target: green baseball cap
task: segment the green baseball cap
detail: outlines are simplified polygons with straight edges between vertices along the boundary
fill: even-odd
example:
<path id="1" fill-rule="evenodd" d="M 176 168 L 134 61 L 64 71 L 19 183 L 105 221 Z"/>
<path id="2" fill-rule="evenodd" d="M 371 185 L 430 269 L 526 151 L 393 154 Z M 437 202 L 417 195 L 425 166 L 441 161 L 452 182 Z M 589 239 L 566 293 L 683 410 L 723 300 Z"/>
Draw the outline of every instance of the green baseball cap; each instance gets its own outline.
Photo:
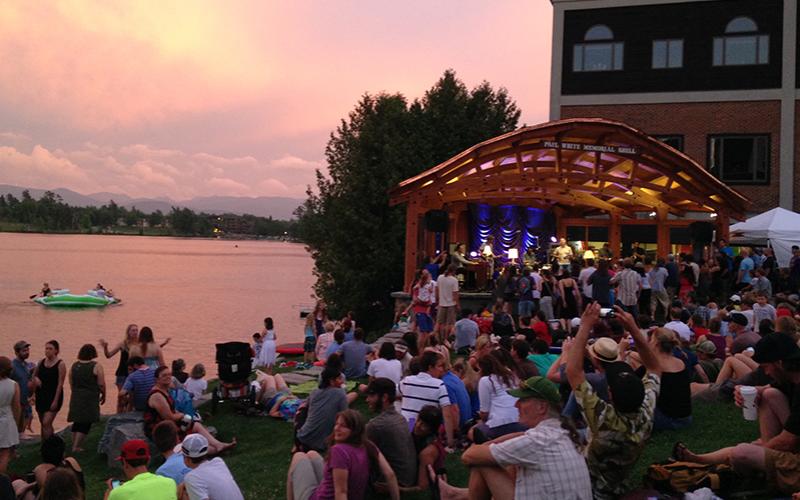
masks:
<path id="1" fill-rule="evenodd" d="M 558 389 L 554 383 L 543 377 L 539 376 L 535 376 L 523 381 L 522 381 L 517 389 L 507 390 L 508 394 L 519 399 L 532 398 L 541 399 L 556 404 L 560 404 L 560 397 Z"/>

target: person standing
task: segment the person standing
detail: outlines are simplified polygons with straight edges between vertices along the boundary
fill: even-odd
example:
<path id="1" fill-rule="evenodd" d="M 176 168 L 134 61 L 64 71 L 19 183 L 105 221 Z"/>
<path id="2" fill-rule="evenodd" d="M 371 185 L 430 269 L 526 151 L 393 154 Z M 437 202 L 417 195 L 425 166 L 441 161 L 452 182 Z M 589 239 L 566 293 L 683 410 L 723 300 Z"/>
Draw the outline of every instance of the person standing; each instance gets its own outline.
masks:
<path id="1" fill-rule="evenodd" d="M 12 370 L 11 379 L 15 381 L 19 385 L 21 410 L 22 412 L 20 418 L 22 423 L 19 425 L 21 433 L 30 428 L 32 421 L 32 409 L 30 400 L 30 396 L 34 388 L 33 378 L 32 376 L 35 366 L 34 364 L 27 361 L 30 355 L 30 344 L 24 340 L 20 340 L 14 344 L 15 357 L 12 361 Z"/>
<path id="2" fill-rule="evenodd" d="M 674 300 L 677 294 L 678 289 L 680 285 L 680 274 L 678 266 L 673 255 L 669 254 L 667 257 L 667 263 L 665 264 L 665 268 L 668 274 L 665 283 L 670 302 Z"/>
<path id="3" fill-rule="evenodd" d="M 69 380 L 71 391 L 71 396 L 67 421 L 72 422 L 72 453 L 85 451 L 81 446 L 93 423 L 99 421 L 100 407 L 105 401 L 106 389 L 103 368 L 95 360 L 97 352 L 93 344 L 84 344 L 79 351 L 78 360 L 70 367 Z"/>
<path id="4" fill-rule="evenodd" d="M 123 413 L 128 410 L 126 403 L 126 399 L 120 396 L 123 386 L 128 375 L 128 363 L 131 347 L 138 342 L 138 325 L 134 324 L 129 324 L 126 330 L 125 338 L 114 347 L 113 349 L 109 350 L 108 343 L 105 339 L 100 339 L 99 343 L 102 347 L 105 355 L 107 359 L 113 357 L 118 351 L 120 355 L 119 363 L 115 372 L 115 384 L 118 390 L 117 405 L 117 413 Z"/>
<path id="5" fill-rule="evenodd" d="M 742 259 L 739 265 L 737 284 L 737 291 L 749 286 L 752 279 L 752 272 L 755 268 L 754 260 L 750 256 L 750 251 L 744 247 L 740 253 Z"/>
<path id="6" fill-rule="evenodd" d="M 17 383 L 10 378 L 12 371 L 12 365 L 11 360 L 4 356 L 0 356 L 0 474 L 6 474 L 7 468 L 11 455 L 12 449 L 19 444 L 19 429 L 18 424 L 21 414 L 20 389 Z"/>
<path id="7" fill-rule="evenodd" d="M 661 306 L 663 316 L 657 316 L 661 318 L 665 317 L 669 310 L 669 297 L 666 286 L 666 283 L 669 273 L 664 267 L 665 263 L 663 259 L 659 258 L 656 262 L 656 266 L 649 271 L 647 277 L 649 281 L 651 289 L 650 306 L 650 314 L 651 318 L 656 319 L 659 305 Z"/>
<path id="8" fill-rule="evenodd" d="M 621 305 L 626 311 L 632 314 L 637 314 L 638 295 L 641 289 L 641 276 L 633 268 L 633 261 L 629 258 L 625 258 L 623 262 L 624 268 L 622 271 L 616 274 L 611 278 L 610 283 L 618 285 L 616 296 L 617 298 L 617 303 Z"/>
<path id="9" fill-rule="evenodd" d="M 66 378 L 66 368 L 59 356 L 59 344 L 55 339 L 45 343 L 45 358 L 40 361 L 34 372 L 34 382 L 36 386 L 36 408 L 41 426 L 41 436 L 44 441 L 54 433 L 53 422 L 63 403 L 63 385 Z"/>
<path id="10" fill-rule="evenodd" d="M 447 269 L 446 273 L 438 278 L 436 289 L 437 316 L 436 329 L 440 342 L 447 340 L 456 321 L 456 311 L 459 306 L 459 286 L 457 278 L 454 276 L 456 269 L 456 264 L 450 264 Z"/>
<path id="11" fill-rule="evenodd" d="M 255 362 L 256 367 L 265 367 L 267 374 L 272 374 L 272 370 L 277 356 L 276 351 L 277 346 L 276 343 L 277 337 L 274 330 L 274 323 L 272 317 L 266 317 L 264 320 L 264 328 L 262 332 L 263 345 L 258 357 Z"/>
<path id="12" fill-rule="evenodd" d="M 423 269 L 420 274 L 420 279 L 415 285 L 412 290 L 412 306 L 415 317 L 415 324 L 421 340 L 422 340 L 433 331 L 433 320 L 430 313 L 435 300 L 435 282 L 432 281 L 432 276 L 427 269 Z"/>
<path id="13" fill-rule="evenodd" d="M 580 273 L 578 279 L 582 292 L 582 299 L 584 304 L 588 305 L 592 301 L 593 295 L 593 284 L 590 278 L 597 270 L 593 259 L 585 259 L 585 266 Z"/>
<path id="14" fill-rule="evenodd" d="M 153 332 L 151 328 L 144 326 L 139 333 L 138 343 L 130 347 L 130 357 L 138 356 L 142 358 L 147 366 L 154 370 L 160 366 L 166 366 L 161 346 L 155 342 Z M 171 339 L 168 338 L 164 345 Z"/>
<path id="15" fill-rule="evenodd" d="M 304 329 L 304 363 L 313 363 L 315 359 L 316 337 L 317 339 L 314 322 L 314 316 L 311 314 L 307 314 Z M 256 359 L 258 356 L 258 350 L 256 353 Z"/>
<path id="16" fill-rule="evenodd" d="M 567 243 L 566 239 L 562 237 L 559 241 L 559 245 L 554 249 L 553 254 L 559 267 L 561 272 L 569 272 L 572 259 L 575 257 L 572 248 Z"/>

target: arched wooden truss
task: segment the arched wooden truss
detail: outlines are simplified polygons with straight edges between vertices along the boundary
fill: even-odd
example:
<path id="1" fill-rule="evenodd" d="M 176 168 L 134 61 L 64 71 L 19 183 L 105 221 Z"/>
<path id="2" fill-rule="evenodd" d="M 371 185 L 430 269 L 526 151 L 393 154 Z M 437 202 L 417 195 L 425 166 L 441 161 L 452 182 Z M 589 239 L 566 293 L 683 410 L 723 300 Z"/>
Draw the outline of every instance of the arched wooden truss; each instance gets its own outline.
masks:
<path id="1" fill-rule="evenodd" d="M 659 225 L 659 254 L 669 246 L 668 214 L 682 218 L 691 213 L 715 213 L 717 226 L 724 236 L 730 218 L 743 219 L 751 201 L 721 182 L 693 159 L 638 130 L 623 123 L 600 119 L 567 119 L 524 128 L 487 140 L 420 174 L 404 181 L 390 191 L 390 204 L 407 203 L 406 266 L 406 282 L 412 277 L 420 246 L 419 216 L 427 210 L 445 208 L 451 213 L 451 226 L 455 227 L 454 214 L 467 203 L 511 204 L 551 210 L 563 221 L 607 214 L 607 220 L 593 222 L 609 225 L 612 247 L 619 246 L 619 225 L 636 222 L 637 214 L 654 212 Z"/>
<path id="2" fill-rule="evenodd" d="M 714 212 L 742 219 L 750 202 L 737 192 L 727 187 L 691 158 L 640 131 L 622 123 L 599 119 L 568 119 L 524 128 L 480 143 L 433 168 L 402 182 L 390 192 L 392 204 L 404 203 L 415 197 L 426 208 L 440 208 L 448 203 L 461 201 L 524 205 L 550 209 L 558 205 L 573 215 L 614 214 L 635 219 L 635 212 L 664 211 L 681 217 L 688 212 Z"/>

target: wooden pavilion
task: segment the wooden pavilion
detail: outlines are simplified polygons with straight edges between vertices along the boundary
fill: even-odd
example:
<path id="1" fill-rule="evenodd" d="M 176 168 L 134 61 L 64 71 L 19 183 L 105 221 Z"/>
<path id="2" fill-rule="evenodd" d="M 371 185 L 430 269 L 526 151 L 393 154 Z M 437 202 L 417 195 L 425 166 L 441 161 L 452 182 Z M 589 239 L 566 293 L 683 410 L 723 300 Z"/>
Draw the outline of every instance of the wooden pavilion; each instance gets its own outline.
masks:
<path id="1" fill-rule="evenodd" d="M 670 252 L 670 228 L 687 226 L 697 220 L 714 223 L 718 238 L 727 238 L 730 218 L 742 219 L 751 201 L 721 182 L 696 161 L 681 152 L 626 124 L 602 119 L 566 119 L 523 128 L 485 141 L 416 176 L 402 182 L 390 191 L 390 204 L 407 204 L 405 264 L 405 284 L 410 283 L 423 252 L 433 252 L 434 235 L 424 229 L 423 218 L 430 209 L 447 211 L 447 236 L 450 241 L 467 241 L 469 237 L 469 204 L 513 205 L 543 209 L 555 216 L 556 235 L 563 236 L 568 226 L 607 227 L 610 247 L 616 256 L 620 254 L 622 226 L 642 224 L 657 225 L 657 255 L 663 256 Z"/>

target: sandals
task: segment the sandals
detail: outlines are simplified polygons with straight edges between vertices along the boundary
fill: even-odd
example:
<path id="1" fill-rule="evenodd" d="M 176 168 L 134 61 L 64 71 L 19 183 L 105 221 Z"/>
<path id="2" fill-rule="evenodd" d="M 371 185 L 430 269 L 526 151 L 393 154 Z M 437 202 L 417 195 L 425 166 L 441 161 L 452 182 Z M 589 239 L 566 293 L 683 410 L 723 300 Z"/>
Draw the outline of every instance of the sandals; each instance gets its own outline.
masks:
<path id="1" fill-rule="evenodd" d="M 674 444 L 672 449 L 672 453 L 670 459 L 674 461 L 686 461 L 686 452 L 689 450 L 685 443 L 679 441 Z"/>

